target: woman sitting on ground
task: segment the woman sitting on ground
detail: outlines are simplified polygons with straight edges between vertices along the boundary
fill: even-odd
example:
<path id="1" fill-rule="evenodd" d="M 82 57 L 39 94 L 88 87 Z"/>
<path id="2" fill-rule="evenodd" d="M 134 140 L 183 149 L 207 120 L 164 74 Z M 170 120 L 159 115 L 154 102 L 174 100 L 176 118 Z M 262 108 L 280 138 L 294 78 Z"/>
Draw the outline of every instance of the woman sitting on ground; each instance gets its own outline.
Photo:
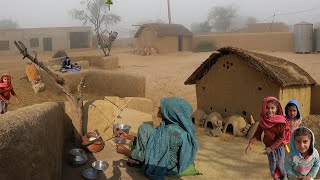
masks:
<path id="1" fill-rule="evenodd" d="M 161 98 L 158 114 L 158 117 L 163 119 L 161 123 L 155 130 L 150 124 L 144 124 L 139 127 L 137 137 L 122 132 L 118 132 L 118 136 L 135 142 L 135 149 L 131 150 L 122 145 L 117 145 L 117 152 L 123 154 L 130 156 L 131 158 L 139 161 L 142 165 L 144 173 L 151 179 L 164 179 L 164 176 L 169 175 L 177 175 L 182 174 L 188 169 L 192 169 L 196 172 L 192 175 L 198 174 L 194 168 L 194 160 L 198 145 L 195 133 L 195 129 L 191 119 L 192 111 L 192 107 L 186 100 L 179 98 Z"/>

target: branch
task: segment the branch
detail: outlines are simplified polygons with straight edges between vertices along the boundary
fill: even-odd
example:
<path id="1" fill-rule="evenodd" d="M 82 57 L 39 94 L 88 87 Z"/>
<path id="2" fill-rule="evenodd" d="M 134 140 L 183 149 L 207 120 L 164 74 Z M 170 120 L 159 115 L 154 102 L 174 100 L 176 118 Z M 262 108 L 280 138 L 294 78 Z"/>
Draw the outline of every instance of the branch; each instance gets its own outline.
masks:
<path id="1" fill-rule="evenodd" d="M 23 59 L 27 58 L 31 60 L 32 62 L 36 64 L 49 74 L 49 75 L 55 79 L 58 84 L 63 85 L 64 85 L 64 80 L 63 78 L 58 76 L 58 75 L 54 73 L 44 65 L 43 64 L 43 63 L 38 61 L 36 57 L 35 58 L 28 53 L 27 50 L 27 49 L 24 44 L 20 41 L 16 42 L 15 40 L 14 42 L 15 46 L 19 49 L 20 53 L 23 55 Z"/>
<path id="2" fill-rule="evenodd" d="M 78 86 L 78 100 L 81 100 L 83 96 L 82 91 L 83 86 L 84 88 L 84 84 L 85 82 L 86 76 L 83 76 L 80 81 L 80 82 Z"/>
<path id="3" fill-rule="evenodd" d="M 23 59 L 27 57 L 29 59 L 40 67 L 56 80 L 56 84 L 58 88 L 59 88 L 63 91 L 67 98 L 70 102 L 70 106 L 76 111 L 74 112 L 76 115 L 74 120 L 72 120 L 73 124 L 77 131 L 74 131 L 75 142 L 76 144 L 80 144 L 81 139 L 80 134 L 83 134 L 83 106 L 82 89 L 86 76 L 82 77 L 80 82 L 78 86 L 78 96 L 71 94 L 71 93 L 63 78 L 54 73 L 40 62 L 37 59 L 37 55 L 36 53 L 36 57 L 32 57 L 28 52 L 27 49 L 24 44 L 20 41 L 14 41 L 15 45 L 23 56 Z"/>

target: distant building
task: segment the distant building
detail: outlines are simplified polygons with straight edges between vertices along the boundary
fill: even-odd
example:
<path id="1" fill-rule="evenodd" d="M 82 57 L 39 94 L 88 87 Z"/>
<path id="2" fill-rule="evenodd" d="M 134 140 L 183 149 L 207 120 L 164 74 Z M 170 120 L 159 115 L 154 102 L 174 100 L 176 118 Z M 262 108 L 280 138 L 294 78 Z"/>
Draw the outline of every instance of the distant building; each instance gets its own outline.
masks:
<path id="1" fill-rule="evenodd" d="M 70 49 L 87 48 L 91 48 L 91 39 L 92 33 L 90 27 L 55 27 L 51 28 L 36 28 L 14 29 L 0 29 L 0 55 L 4 55 L 11 54 L 19 52 L 18 51 L 13 42 L 16 41 L 20 41 L 24 43 L 30 51 L 35 51 L 39 52 L 44 51 L 50 51 L 62 49 Z"/>
<path id="2" fill-rule="evenodd" d="M 192 38 L 193 34 L 187 28 L 182 25 L 178 24 L 164 24 L 152 23 L 150 24 L 145 24 L 140 27 L 136 33 L 134 37 L 137 38 L 137 44 L 138 48 L 156 48 L 159 54 L 164 53 L 174 52 L 181 51 L 186 51 L 191 50 Z"/>
<path id="3" fill-rule="evenodd" d="M 290 32 L 290 27 L 284 23 L 282 22 L 275 22 L 273 23 L 260 23 L 248 24 L 246 30 L 245 28 L 245 32 L 251 33 L 255 33 L 272 32 Z"/>

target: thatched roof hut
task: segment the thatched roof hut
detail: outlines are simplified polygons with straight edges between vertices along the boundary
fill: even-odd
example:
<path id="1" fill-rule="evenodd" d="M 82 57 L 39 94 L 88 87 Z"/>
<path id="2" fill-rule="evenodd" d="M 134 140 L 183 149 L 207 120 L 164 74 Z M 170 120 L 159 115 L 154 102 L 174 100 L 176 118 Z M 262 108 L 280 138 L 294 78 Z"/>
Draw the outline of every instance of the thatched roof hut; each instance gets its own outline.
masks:
<path id="1" fill-rule="evenodd" d="M 194 35 L 187 28 L 182 25 L 178 24 L 167 24 L 151 23 L 149 24 L 144 24 L 139 28 L 134 37 L 137 38 L 138 48 L 156 48 L 159 53 L 164 53 L 180 51 L 191 50 L 192 36 Z"/>
<path id="2" fill-rule="evenodd" d="M 307 116 L 310 112 L 311 92 L 311 86 L 317 83 L 307 72 L 297 65 L 293 63 L 283 59 L 259 53 L 251 52 L 243 49 L 232 47 L 223 47 L 210 55 L 191 75 L 185 82 L 186 85 L 195 84 L 197 93 L 198 109 L 202 109 L 207 112 L 214 111 L 220 112 L 225 116 L 236 114 L 242 115 L 247 118 L 252 114 L 255 116 L 255 119 L 259 119 L 259 114 L 261 110 L 261 99 L 267 96 L 276 96 L 283 104 L 287 103 L 290 99 L 297 99 L 301 105 L 302 113 Z"/>

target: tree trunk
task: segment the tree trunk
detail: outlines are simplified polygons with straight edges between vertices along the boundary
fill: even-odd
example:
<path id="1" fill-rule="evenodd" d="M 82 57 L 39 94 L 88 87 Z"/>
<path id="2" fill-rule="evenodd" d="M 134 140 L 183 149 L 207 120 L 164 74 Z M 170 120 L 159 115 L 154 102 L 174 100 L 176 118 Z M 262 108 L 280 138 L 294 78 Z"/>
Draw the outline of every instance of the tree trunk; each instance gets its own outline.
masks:
<path id="1" fill-rule="evenodd" d="M 100 47 L 102 50 L 105 56 L 107 56 L 106 50 L 105 46 L 103 42 L 104 42 L 101 36 L 99 31 L 96 30 L 96 32 L 97 36 L 96 34 L 98 43 L 100 46 Z"/>
<path id="2" fill-rule="evenodd" d="M 80 82 L 78 86 L 78 94 L 76 95 L 72 94 L 70 91 L 68 86 L 64 83 L 64 79 L 56 74 L 55 74 L 41 62 L 37 60 L 37 55 L 35 55 L 35 57 L 31 56 L 28 52 L 27 49 L 23 43 L 19 41 L 18 40 L 18 44 L 15 40 L 14 43 L 15 45 L 23 56 L 23 59 L 27 58 L 40 67 L 45 71 L 52 77 L 55 79 L 57 87 L 58 87 L 63 91 L 67 98 L 70 103 L 71 108 L 73 113 L 75 111 L 73 124 L 76 130 L 77 131 L 74 131 L 75 144 L 76 146 L 80 146 L 81 140 L 81 136 L 86 132 L 83 132 L 83 101 L 82 88 L 84 85 L 84 81 L 85 83 L 86 76 L 82 77 Z"/>

